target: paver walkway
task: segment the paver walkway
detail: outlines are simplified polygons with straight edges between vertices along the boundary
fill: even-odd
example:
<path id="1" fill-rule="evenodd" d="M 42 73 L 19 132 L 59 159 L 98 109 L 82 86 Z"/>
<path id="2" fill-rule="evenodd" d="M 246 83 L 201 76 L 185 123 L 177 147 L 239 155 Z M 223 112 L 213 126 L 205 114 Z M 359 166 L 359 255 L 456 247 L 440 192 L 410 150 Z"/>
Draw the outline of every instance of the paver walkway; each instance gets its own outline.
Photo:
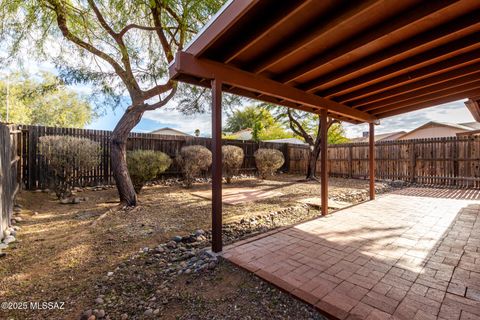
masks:
<path id="1" fill-rule="evenodd" d="M 480 319 L 480 203 L 477 192 L 460 193 L 456 190 L 421 189 L 409 188 L 335 213 L 329 216 L 231 245 L 224 250 L 224 257 L 315 306 L 328 315 L 341 319 Z"/>

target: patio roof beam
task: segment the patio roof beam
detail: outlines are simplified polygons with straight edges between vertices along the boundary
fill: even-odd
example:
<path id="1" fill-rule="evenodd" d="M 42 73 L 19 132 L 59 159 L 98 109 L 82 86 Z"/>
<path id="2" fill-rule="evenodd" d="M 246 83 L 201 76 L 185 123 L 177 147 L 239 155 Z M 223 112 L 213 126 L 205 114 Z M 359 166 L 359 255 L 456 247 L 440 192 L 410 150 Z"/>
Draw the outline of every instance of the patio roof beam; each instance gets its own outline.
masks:
<path id="1" fill-rule="evenodd" d="M 400 109 L 416 104 L 433 100 L 434 99 L 451 96 L 452 95 L 460 94 L 463 92 L 470 91 L 476 89 L 480 89 L 480 78 L 475 81 L 459 87 L 449 87 L 443 90 L 426 94 L 420 96 L 416 96 L 409 99 L 388 105 L 377 109 L 373 111 L 376 114 L 380 114 L 394 110 Z M 470 97 L 464 94 L 463 98 L 468 98 Z"/>
<path id="2" fill-rule="evenodd" d="M 480 48 L 480 31 L 457 40 L 421 53 L 388 66 L 357 77 L 351 80 L 343 82 L 339 84 L 324 90 L 314 92 L 322 96 L 329 97 L 336 96 L 353 91 L 357 88 L 376 82 L 385 77 L 390 77 L 396 73 L 403 73 L 406 71 L 423 67 L 427 67 L 434 62 L 441 62 L 449 58 L 455 57 L 468 51 Z M 341 97 L 338 101 L 343 101 Z"/>
<path id="3" fill-rule="evenodd" d="M 466 106 L 472 115 L 474 119 L 478 122 L 480 122 L 480 105 L 479 100 L 471 99 L 470 99 L 465 102 L 465 104 Z"/>
<path id="4" fill-rule="evenodd" d="M 316 95 L 310 94 L 298 89 L 261 76 L 250 73 L 228 65 L 205 59 L 198 59 L 191 55 L 184 52 L 178 52 L 176 56 L 175 61 L 170 67 L 170 77 L 175 80 L 183 75 L 192 76 L 205 79 L 220 79 L 225 84 L 278 98 L 287 100 L 291 102 L 312 107 L 316 109 L 328 109 L 329 112 L 355 120 L 366 122 L 373 122 L 377 118 L 367 113 L 353 109 L 345 105 L 336 102 Z"/>
<path id="5" fill-rule="evenodd" d="M 401 114 L 418 110 L 432 106 L 439 105 L 470 97 L 480 99 L 480 88 L 476 88 L 465 92 L 462 92 L 448 96 L 430 100 L 429 101 L 425 101 L 386 112 L 377 114 L 377 117 L 380 119 L 389 117 Z"/>
<path id="6" fill-rule="evenodd" d="M 302 76 L 315 70 L 327 63 L 356 49 L 380 39 L 398 30 L 427 17 L 431 14 L 436 12 L 456 2 L 455 0 L 440 0 L 438 1 L 429 1 L 422 4 L 422 6 L 415 6 L 392 19 L 390 18 L 371 27 L 367 32 L 363 31 L 359 34 L 341 43 L 337 46 L 327 51 L 326 53 L 293 68 L 282 75 L 278 76 L 277 80 L 283 83 L 289 83 L 297 79 Z"/>
<path id="7" fill-rule="evenodd" d="M 398 56 L 412 50 L 418 50 L 418 48 L 445 38 L 451 38 L 453 35 L 468 32 L 468 29 L 479 22 L 480 10 L 469 13 L 432 30 L 428 30 L 414 37 L 406 39 L 400 43 L 394 44 L 372 55 L 350 63 L 347 65 L 301 85 L 300 88 L 310 92 L 314 92 L 320 89 L 321 86 L 333 81 L 337 81 L 343 77 L 348 76 L 363 69 L 368 68 L 378 63 Z"/>
<path id="8" fill-rule="evenodd" d="M 476 62 L 480 62 L 480 48 L 472 51 L 458 55 L 454 57 L 434 63 L 412 71 L 369 85 L 348 93 L 335 97 L 335 101 L 343 102 L 352 99 L 360 98 L 393 88 L 400 86 L 400 85 L 436 75 L 450 70 L 454 70 Z"/>
<path id="9" fill-rule="evenodd" d="M 311 32 L 299 34 L 297 33 L 290 35 L 288 41 L 270 50 L 262 57 L 257 60 L 256 65 L 247 67 L 247 69 L 252 70 L 253 73 L 260 73 L 273 66 L 288 57 L 296 53 L 326 33 L 330 31 L 334 26 L 338 27 L 344 24 L 349 24 L 351 20 L 374 5 L 377 5 L 384 1 L 372 0 L 367 1 L 348 1 L 342 4 L 346 7 L 344 11 L 337 10 L 323 21 L 316 21 L 315 27 L 309 30 Z"/>
<path id="10" fill-rule="evenodd" d="M 415 82 L 409 83 L 362 98 L 346 101 L 347 103 L 355 108 L 360 108 L 374 102 L 382 101 L 389 98 L 398 96 L 402 94 L 434 85 L 471 74 L 480 72 L 480 61 L 479 63 L 475 63 L 462 68 L 452 70 L 430 77 L 419 80 Z"/>
<path id="11" fill-rule="evenodd" d="M 284 6 L 285 12 L 279 11 L 272 20 L 272 22 L 264 24 L 257 28 L 251 29 L 257 32 L 252 35 L 247 35 L 244 39 L 240 39 L 239 43 L 232 47 L 228 48 L 228 53 L 225 54 L 224 61 L 226 63 L 233 61 L 237 57 L 260 41 L 277 27 L 294 15 L 299 11 L 303 9 L 303 7 L 315 0 L 301 0 L 302 4 L 298 5 L 297 1 L 280 1 L 278 5 Z M 266 19 L 270 18 L 270 16 L 267 16 Z M 262 21 L 263 24 L 266 21 Z M 291 9 L 289 8 L 294 7 Z"/>
<path id="12" fill-rule="evenodd" d="M 430 95 L 436 92 L 440 92 L 444 90 L 456 88 L 460 90 L 464 87 L 472 83 L 479 82 L 480 78 L 480 69 L 478 72 L 458 78 L 443 82 L 439 84 L 433 85 L 409 92 L 376 102 L 371 103 L 360 107 L 357 109 L 364 111 L 370 111 L 397 104 L 398 105 L 402 103 L 402 101 L 407 101 L 411 99 L 415 99 L 426 95 Z"/>

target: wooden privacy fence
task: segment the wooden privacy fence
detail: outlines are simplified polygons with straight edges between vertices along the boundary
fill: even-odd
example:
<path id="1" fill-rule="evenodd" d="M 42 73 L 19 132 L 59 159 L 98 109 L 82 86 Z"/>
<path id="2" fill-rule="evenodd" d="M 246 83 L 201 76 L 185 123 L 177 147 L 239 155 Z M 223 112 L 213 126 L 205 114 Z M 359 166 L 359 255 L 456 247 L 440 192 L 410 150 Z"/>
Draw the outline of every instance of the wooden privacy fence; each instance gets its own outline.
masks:
<path id="1" fill-rule="evenodd" d="M 20 147 L 19 132 L 14 125 L 8 125 L 0 124 L 0 239 L 3 239 L 4 231 L 10 224 L 10 220 L 12 216 L 15 197 L 19 189 L 19 181 L 20 173 L 18 170 L 20 169 L 19 162 L 18 150 Z"/>
<path id="2" fill-rule="evenodd" d="M 39 154 L 38 145 L 39 138 L 46 135 L 66 135 L 87 138 L 97 142 L 101 145 L 102 151 L 100 165 L 88 171 L 76 172 L 75 178 L 79 186 L 106 184 L 114 183 L 110 163 L 110 141 L 111 131 L 35 126 L 22 126 L 22 135 L 23 146 L 22 155 L 22 167 L 21 174 L 23 183 L 26 189 L 32 190 L 49 188 L 49 173 L 48 166 L 44 158 Z M 183 146 L 192 145 L 203 145 L 211 150 L 211 138 L 165 135 L 141 133 L 130 133 L 127 145 L 127 150 L 150 150 L 161 151 L 174 158 Z M 234 140 L 223 140 L 224 144 L 240 146 L 243 150 L 245 155 L 245 159 L 241 169 L 243 173 L 256 171 L 254 156 L 255 151 L 260 147 L 275 148 L 287 154 L 288 145 L 281 143 L 269 143 L 265 142 L 257 143 L 252 141 Z M 164 175 L 180 175 L 180 170 L 174 161 L 172 165 Z M 287 171 L 286 163 L 281 170 Z"/>
<path id="3" fill-rule="evenodd" d="M 480 136 L 461 137 L 376 142 L 376 179 L 402 180 L 416 183 L 476 188 L 480 188 Z M 46 135 L 69 135 L 88 138 L 100 143 L 102 147 L 101 161 L 99 166 L 89 171 L 77 173 L 76 179 L 79 185 L 93 185 L 113 183 L 110 165 L 110 131 L 32 126 L 23 126 L 21 149 L 22 160 L 21 173 L 22 181 L 27 189 L 48 188 L 48 167 L 44 159 L 38 152 L 37 146 L 39 137 Z M 331 176 L 357 178 L 368 178 L 368 143 L 330 145 L 328 151 L 328 168 Z M 260 147 L 275 148 L 284 152 L 286 160 L 281 170 L 292 173 L 306 173 L 308 153 L 308 146 L 288 144 L 234 140 L 223 140 L 224 144 L 236 145 L 244 149 L 245 159 L 242 168 L 242 172 L 255 172 L 254 152 Z M 132 133 L 129 138 L 127 146 L 129 150 L 141 149 L 162 151 L 174 158 L 180 148 L 186 145 L 201 145 L 211 148 L 211 138 Z M 179 175 L 179 168 L 175 164 L 164 174 L 171 175 Z M 319 161 L 316 170 L 320 169 Z"/>
<path id="4" fill-rule="evenodd" d="M 473 188 L 480 188 L 480 136 L 436 138 L 377 142 L 375 148 L 376 170 L 376 178 L 382 180 L 388 179 L 393 180 L 401 180 L 420 184 L 454 186 Z M 328 149 L 328 169 L 331 176 L 368 179 L 368 143 L 330 145 Z M 306 173 L 308 148 L 304 146 L 290 146 L 289 151 L 289 172 Z M 317 162 L 317 171 L 321 163 Z"/>

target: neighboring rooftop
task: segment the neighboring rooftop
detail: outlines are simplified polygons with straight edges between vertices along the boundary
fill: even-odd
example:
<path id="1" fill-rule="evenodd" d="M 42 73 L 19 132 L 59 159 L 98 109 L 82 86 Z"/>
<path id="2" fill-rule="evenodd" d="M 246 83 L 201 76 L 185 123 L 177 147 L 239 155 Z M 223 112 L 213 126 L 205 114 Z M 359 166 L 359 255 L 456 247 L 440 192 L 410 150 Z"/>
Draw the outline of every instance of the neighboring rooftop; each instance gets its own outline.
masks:
<path id="1" fill-rule="evenodd" d="M 374 136 L 374 141 L 380 141 L 395 140 L 402 135 L 408 133 L 405 131 L 398 131 L 396 132 L 392 132 L 388 133 L 378 134 Z M 350 142 L 354 143 L 367 142 L 368 142 L 368 132 L 364 132 L 364 136 L 350 139 Z"/>
<path id="2" fill-rule="evenodd" d="M 152 134 L 170 135 L 185 136 L 193 136 L 191 135 L 173 128 L 165 127 L 149 132 Z"/>
<path id="3" fill-rule="evenodd" d="M 264 140 L 264 142 L 282 143 L 297 144 L 306 144 L 305 142 L 299 139 L 295 138 L 285 138 L 283 139 L 278 139 L 268 140 Z"/>

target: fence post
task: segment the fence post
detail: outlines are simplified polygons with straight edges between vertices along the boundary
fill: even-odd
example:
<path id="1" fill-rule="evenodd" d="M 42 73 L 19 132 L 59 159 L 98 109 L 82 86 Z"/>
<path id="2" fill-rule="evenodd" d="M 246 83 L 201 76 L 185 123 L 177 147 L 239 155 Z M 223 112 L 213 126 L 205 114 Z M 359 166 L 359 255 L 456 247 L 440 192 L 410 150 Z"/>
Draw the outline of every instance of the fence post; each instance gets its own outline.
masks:
<path id="1" fill-rule="evenodd" d="M 412 183 L 415 183 L 416 181 L 416 161 L 415 142 L 413 142 L 409 145 L 410 149 L 410 166 L 411 170 L 410 175 L 411 175 L 410 179 Z"/>
<path id="2" fill-rule="evenodd" d="M 457 185 L 459 181 L 458 182 L 459 174 L 459 165 L 458 142 L 458 138 L 454 141 L 453 148 L 453 176 L 454 180 L 453 181 L 453 185 Z"/>
<path id="3" fill-rule="evenodd" d="M 351 178 L 353 177 L 353 147 L 351 144 L 348 148 L 348 177 Z"/>
<path id="4" fill-rule="evenodd" d="M 290 144 L 286 143 L 284 146 L 285 160 L 285 172 L 290 173 Z"/>

